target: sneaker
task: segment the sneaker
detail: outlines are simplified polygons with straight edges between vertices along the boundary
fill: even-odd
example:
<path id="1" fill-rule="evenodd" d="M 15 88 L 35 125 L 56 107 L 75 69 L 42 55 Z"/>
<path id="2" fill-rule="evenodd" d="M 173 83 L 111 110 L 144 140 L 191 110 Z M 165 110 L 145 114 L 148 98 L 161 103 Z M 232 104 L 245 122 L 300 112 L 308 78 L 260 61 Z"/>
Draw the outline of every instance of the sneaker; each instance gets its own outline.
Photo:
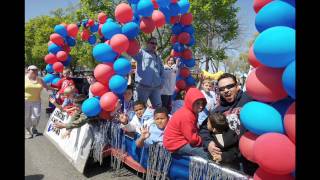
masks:
<path id="1" fill-rule="evenodd" d="M 26 129 L 25 130 L 25 139 L 31 139 L 33 137 L 30 131 Z"/>
<path id="2" fill-rule="evenodd" d="M 32 129 L 32 134 L 34 135 L 38 135 L 39 134 L 36 128 L 34 126 Z"/>

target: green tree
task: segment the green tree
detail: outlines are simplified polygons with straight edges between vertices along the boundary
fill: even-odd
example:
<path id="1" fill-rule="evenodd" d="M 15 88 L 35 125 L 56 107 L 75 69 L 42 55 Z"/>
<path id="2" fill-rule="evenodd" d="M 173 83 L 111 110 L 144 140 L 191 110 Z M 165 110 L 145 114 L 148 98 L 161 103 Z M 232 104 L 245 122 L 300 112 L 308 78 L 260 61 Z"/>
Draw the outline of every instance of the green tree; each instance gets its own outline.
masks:
<path id="1" fill-rule="evenodd" d="M 226 52 L 230 47 L 230 42 L 237 38 L 238 34 L 239 26 L 238 21 L 236 15 L 239 9 L 235 7 L 236 0 L 190 0 L 191 5 L 190 10 L 193 16 L 193 25 L 196 31 L 196 46 L 193 48 L 196 59 L 204 59 L 201 63 L 205 62 L 205 69 L 208 70 L 210 65 L 214 66 L 214 71 L 217 71 L 219 66 L 219 62 L 221 62 L 228 57 L 226 57 Z"/>

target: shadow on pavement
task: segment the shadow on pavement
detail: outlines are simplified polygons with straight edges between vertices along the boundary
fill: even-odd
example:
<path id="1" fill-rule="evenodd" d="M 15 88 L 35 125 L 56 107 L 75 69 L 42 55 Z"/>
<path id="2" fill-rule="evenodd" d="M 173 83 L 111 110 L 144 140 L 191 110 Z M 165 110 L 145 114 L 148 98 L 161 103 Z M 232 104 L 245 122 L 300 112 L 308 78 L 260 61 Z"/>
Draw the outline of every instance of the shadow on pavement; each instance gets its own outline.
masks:
<path id="1" fill-rule="evenodd" d="M 25 176 L 25 180 L 42 180 L 44 177 L 45 176 L 41 174 L 37 174 L 35 175 L 31 175 Z"/>

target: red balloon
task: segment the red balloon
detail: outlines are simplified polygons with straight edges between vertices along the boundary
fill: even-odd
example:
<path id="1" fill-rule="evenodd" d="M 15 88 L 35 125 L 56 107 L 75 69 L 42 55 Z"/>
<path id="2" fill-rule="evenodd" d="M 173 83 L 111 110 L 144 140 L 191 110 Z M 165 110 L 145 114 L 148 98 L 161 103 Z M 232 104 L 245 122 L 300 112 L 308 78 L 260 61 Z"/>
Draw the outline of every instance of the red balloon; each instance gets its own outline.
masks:
<path id="1" fill-rule="evenodd" d="M 295 178 L 290 174 L 283 175 L 279 175 L 271 174 L 265 171 L 261 168 L 258 168 L 255 173 L 253 179 L 256 180 L 294 180 Z"/>
<path id="2" fill-rule="evenodd" d="M 121 34 L 117 34 L 113 36 L 112 37 L 110 41 L 110 45 L 114 51 L 120 54 L 121 54 L 126 51 L 127 51 L 127 50 L 129 46 L 129 41 L 127 37 L 125 35 Z"/>
<path id="3" fill-rule="evenodd" d="M 170 24 L 175 24 L 179 22 L 180 20 L 180 16 L 171 16 L 170 19 Z"/>
<path id="4" fill-rule="evenodd" d="M 190 34 L 186 32 L 183 32 L 179 34 L 177 40 L 178 38 L 178 42 L 180 42 L 182 44 L 188 44 L 190 40 Z"/>
<path id="5" fill-rule="evenodd" d="M 179 73 L 181 77 L 186 78 L 190 75 L 190 70 L 186 67 L 184 67 L 180 69 L 180 73 Z"/>
<path id="6" fill-rule="evenodd" d="M 109 80 L 115 73 L 113 69 L 113 63 L 105 63 L 103 64 L 99 64 L 95 67 L 94 72 L 94 76 L 97 80 L 98 81 L 102 83 L 107 85 L 109 81 Z"/>
<path id="7" fill-rule="evenodd" d="M 50 53 L 48 54 L 44 57 L 45 62 L 48 64 L 53 64 L 58 61 L 57 57 L 53 54 Z"/>
<path id="8" fill-rule="evenodd" d="M 94 25 L 94 20 L 90 19 L 89 19 L 87 23 L 88 26 L 90 27 Z"/>
<path id="9" fill-rule="evenodd" d="M 111 120 L 112 116 L 109 114 L 112 112 L 108 111 L 102 110 L 99 115 L 99 117 L 103 120 Z"/>
<path id="10" fill-rule="evenodd" d="M 60 46 L 63 46 L 64 45 L 64 41 L 62 37 L 63 36 L 58 35 L 60 34 L 54 33 L 50 35 L 50 41 L 51 41 L 56 44 Z"/>
<path id="11" fill-rule="evenodd" d="M 131 40 L 129 40 L 129 47 L 126 52 L 127 52 L 128 55 L 132 56 L 136 55 L 139 51 L 140 49 L 140 45 L 138 41 L 139 40 L 133 39 Z"/>
<path id="12" fill-rule="evenodd" d="M 282 76 L 284 69 L 272 68 L 271 68 L 264 66 L 260 66 L 255 69 L 252 70 L 247 79 L 246 86 L 246 90 L 249 96 L 250 96 L 257 100 L 265 102 L 274 102 L 283 99 L 288 96 L 283 86 L 282 80 Z"/>
<path id="13" fill-rule="evenodd" d="M 87 41 L 89 39 L 90 35 L 89 31 L 87 29 L 83 29 L 82 33 L 81 34 L 81 39 L 85 41 Z"/>
<path id="14" fill-rule="evenodd" d="M 181 55 L 181 53 L 179 52 L 177 52 L 172 49 L 170 55 L 170 56 L 175 57 L 180 57 Z"/>
<path id="15" fill-rule="evenodd" d="M 53 65 L 53 70 L 57 72 L 62 73 L 64 68 L 63 64 L 60 62 L 55 62 Z"/>
<path id="16" fill-rule="evenodd" d="M 180 23 L 183 25 L 191 25 L 193 20 L 193 17 L 191 13 L 187 13 L 183 15 L 182 15 L 180 19 Z"/>
<path id="17" fill-rule="evenodd" d="M 158 10 L 154 10 L 152 14 L 152 17 L 151 17 L 156 27 L 161 27 L 165 25 L 166 21 L 165 16 L 162 12 Z"/>
<path id="18" fill-rule="evenodd" d="M 107 15 L 105 13 L 101 12 L 98 14 L 98 20 L 100 24 L 104 24 L 105 23 L 107 19 Z"/>
<path id="19" fill-rule="evenodd" d="M 127 4 L 126 3 L 122 3 L 118 5 L 117 6 L 115 10 L 115 17 L 118 22 L 122 23 L 126 23 L 132 21 L 133 15 L 133 11 L 131 7 Z"/>
<path id="20" fill-rule="evenodd" d="M 250 132 L 245 132 L 241 137 L 239 143 L 239 148 L 242 155 L 247 159 L 253 162 L 255 162 L 254 158 L 253 157 L 253 147 L 255 142 L 258 137 L 258 136 Z"/>
<path id="21" fill-rule="evenodd" d="M 258 13 L 260 9 L 273 0 L 254 0 L 254 4 L 253 7 L 255 12 Z"/>
<path id="22" fill-rule="evenodd" d="M 71 52 L 71 48 L 67 45 L 63 47 L 63 49 L 67 54 L 67 55 Z"/>
<path id="23" fill-rule="evenodd" d="M 154 9 L 158 9 L 159 7 L 158 2 L 157 4 L 156 0 L 151 0 L 154 6 Z"/>
<path id="24" fill-rule="evenodd" d="M 296 115 L 295 106 L 295 102 L 293 102 L 290 106 L 286 112 L 285 116 L 284 117 L 284 127 L 287 135 L 292 142 L 295 143 L 296 139 Z"/>
<path id="25" fill-rule="evenodd" d="M 150 17 L 143 17 L 141 18 L 140 27 L 141 31 L 147 34 L 152 33 L 155 28 L 155 25 L 153 21 Z"/>
<path id="26" fill-rule="evenodd" d="M 102 83 L 98 81 L 94 83 L 90 86 L 90 90 L 94 96 L 101 96 L 105 93 L 109 91 L 109 89 L 108 85 L 102 84 Z"/>
<path id="27" fill-rule="evenodd" d="M 104 94 L 103 94 L 100 99 L 100 105 L 103 110 L 108 111 L 113 111 L 115 108 L 118 102 L 118 98 L 117 95 L 112 92 L 108 92 Z"/>
<path id="28" fill-rule="evenodd" d="M 69 36 L 75 38 L 77 37 L 78 30 L 78 26 L 75 24 L 69 24 L 67 27 L 67 31 Z"/>
<path id="29" fill-rule="evenodd" d="M 183 80 L 178 80 L 176 83 L 176 87 L 180 90 L 182 90 L 186 89 L 186 82 Z"/>
<path id="30" fill-rule="evenodd" d="M 56 56 L 59 61 L 63 61 L 67 60 L 68 54 L 64 51 L 61 51 L 57 52 Z"/>
<path id="31" fill-rule="evenodd" d="M 248 59 L 249 64 L 253 66 L 253 67 L 257 67 L 262 65 L 256 57 L 253 50 L 253 46 L 251 46 L 249 50 Z"/>
<path id="32" fill-rule="evenodd" d="M 182 53 L 182 57 L 185 59 L 192 59 L 192 53 L 191 49 L 185 49 Z"/>
<path id="33" fill-rule="evenodd" d="M 170 39 L 171 44 L 173 44 L 177 42 L 177 36 L 176 35 L 172 35 Z"/>
<path id="34" fill-rule="evenodd" d="M 295 170 L 295 144 L 292 143 L 288 137 L 282 134 L 278 133 L 266 133 L 259 136 L 254 144 L 253 151 L 254 158 L 258 165 L 265 171 L 272 174 L 285 175 L 290 173 Z"/>
<path id="35" fill-rule="evenodd" d="M 101 31 L 103 24 L 99 24 L 98 33 L 100 37 L 103 37 L 103 35 Z"/>

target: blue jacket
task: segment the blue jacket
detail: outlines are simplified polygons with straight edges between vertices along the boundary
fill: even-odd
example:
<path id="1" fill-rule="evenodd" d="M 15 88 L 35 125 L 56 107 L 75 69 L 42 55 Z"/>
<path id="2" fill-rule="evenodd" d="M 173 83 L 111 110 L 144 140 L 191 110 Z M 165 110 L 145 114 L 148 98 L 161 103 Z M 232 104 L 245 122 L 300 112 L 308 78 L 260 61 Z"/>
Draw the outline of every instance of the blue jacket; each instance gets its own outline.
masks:
<path id="1" fill-rule="evenodd" d="M 151 53 L 146 50 L 141 49 L 141 50 L 138 54 L 133 57 L 137 62 L 137 72 L 135 76 L 135 80 L 138 84 L 151 88 L 157 88 L 163 85 L 164 80 L 163 73 L 164 69 L 163 64 L 161 59 L 158 55 Z"/>

